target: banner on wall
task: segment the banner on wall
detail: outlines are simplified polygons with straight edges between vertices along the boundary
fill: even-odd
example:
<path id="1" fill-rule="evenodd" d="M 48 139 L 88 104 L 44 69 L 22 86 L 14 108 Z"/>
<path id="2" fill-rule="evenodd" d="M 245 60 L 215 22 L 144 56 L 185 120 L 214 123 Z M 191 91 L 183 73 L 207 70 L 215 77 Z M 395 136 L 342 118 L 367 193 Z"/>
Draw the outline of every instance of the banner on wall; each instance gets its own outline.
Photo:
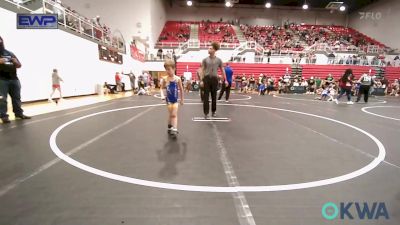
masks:
<path id="1" fill-rule="evenodd" d="M 132 42 L 130 46 L 131 57 L 136 60 L 143 62 L 145 61 L 145 56 L 142 50 L 141 50 L 136 46 L 135 42 Z"/>
<path id="2" fill-rule="evenodd" d="M 117 51 L 101 45 L 98 45 L 99 54 L 99 58 L 100 60 L 109 62 L 119 64 L 123 64 L 123 58 L 121 54 Z"/>

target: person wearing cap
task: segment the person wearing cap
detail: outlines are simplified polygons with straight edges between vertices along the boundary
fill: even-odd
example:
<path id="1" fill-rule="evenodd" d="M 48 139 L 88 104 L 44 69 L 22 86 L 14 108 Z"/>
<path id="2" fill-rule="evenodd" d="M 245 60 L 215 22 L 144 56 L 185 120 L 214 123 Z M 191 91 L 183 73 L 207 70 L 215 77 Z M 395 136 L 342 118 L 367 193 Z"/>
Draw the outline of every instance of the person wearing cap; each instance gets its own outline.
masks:
<path id="1" fill-rule="evenodd" d="M 16 119 L 30 119 L 31 117 L 24 115 L 21 106 L 21 98 L 20 93 L 21 89 L 21 85 L 17 75 L 17 69 L 22 67 L 20 62 L 16 56 L 12 52 L 5 49 L 5 46 L 2 38 L 0 36 L 0 118 L 3 123 L 10 123 L 9 116 L 7 113 L 7 96 L 10 95 L 12 101 L 13 111 L 15 115 Z"/>

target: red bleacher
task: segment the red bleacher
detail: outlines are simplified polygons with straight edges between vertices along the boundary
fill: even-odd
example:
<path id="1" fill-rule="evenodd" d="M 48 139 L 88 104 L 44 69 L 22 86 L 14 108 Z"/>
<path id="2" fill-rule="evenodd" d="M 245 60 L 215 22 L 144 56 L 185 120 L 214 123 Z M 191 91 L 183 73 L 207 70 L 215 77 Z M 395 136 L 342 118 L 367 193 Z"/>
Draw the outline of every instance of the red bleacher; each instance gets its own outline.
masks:
<path id="1" fill-rule="evenodd" d="M 165 24 L 163 29 L 159 37 L 159 42 L 185 42 L 187 41 L 190 34 L 190 26 L 191 22 L 183 22 L 171 21 L 167 21 Z"/>
<path id="2" fill-rule="evenodd" d="M 371 68 L 371 74 L 375 75 L 375 68 L 368 66 L 337 65 L 302 65 L 302 75 L 305 79 L 312 77 L 319 77 L 324 79 L 328 74 L 332 74 L 335 79 L 339 79 L 343 74 L 346 69 L 352 69 L 354 74 L 357 79 L 364 73 L 368 73 Z M 264 64 L 230 63 L 235 75 L 242 75 L 251 76 L 253 73 L 256 78 L 262 73 L 268 76 L 272 76 L 279 77 L 285 74 L 287 68 L 289 69 L 289 73 L 291 73 L 291 65 L 287 64 Z M 177 75 L 181 76 L 185 72 L 191 72 L 194 80 L 196 77 L 196 71 L 200 66 L 200 62 L 177 62 Z M 400 67 L 385 67 L 386 74 L 386 78 L 391 82 L 395 79 L 400 79 Z"/>
<path id="3" fill-rule="evenodd" d="M 219 22 L 200 22 L 199 25 L 199 38 L 200 42 L 212 42 L 214 41 L 228 43 L 239 43 L 239 42 L 231 25 L 227 23 Z"/>
<path id="4" fill-rule="evenodd" d="M 373 67 L 367 66 L 342 65 L 302 65 L 303 70 L 302 75 L 305 78 L 316 77 L 325 78 L 328 74 L 332 74 L 332 75 L 335 79 L 339 79 L 344 73 L 345 69 L 352 69 L 355 77 L 358 78 L 364 73 L 368 73 L 371 68 L 371 74 L 373 75 L 375 74 L 375 70 Z"/>
<path id="5" fill-rule="evenodd" d="M 234 76 L 239 74 L 242 75 L 244 74 L 249 77 L 253 74 L 257 78 L 261 73 L 268 76 L 272 75 L 277 77 L 286 74 L 286 68 L 288 68 L 290 74 L 291 72 L 291 66 L 287 64 L 254 64 L 234 63 L 229 63 L 234 72 Z M 200 63 L 194 62 L 196 63 L 190 62 L 177 62 L 177 75 L 180 76 L 185 72 L 191 72 L 193 79 L 197 79 L 196 76 L 196 70 L 200 67 Z"/>
<path id="6" fill-rule="evenodd" d="M 395 79 L 399 79 L 400 81 L 400 67 L 386 67 L 385 70 L 385 77 L 391 82 L 395 80 Z"/>
<path id="7" fill-rule="evenodd" d="M 292 50 L 293 51 L 301 51 L 306 45 L 310 46 L 314 44 L 314 39 L 321 38 L 326 44 L 333 45 L 343 39 L 350 41 L 340 41 L 344 48 L 345 47 L 356 45 L 365 51 L 365 46 L 373 45 L 382 48 L 388 48 L 385 45 L 351 28 L 333 25 L 328 26 L 322 25 L 305 25 L 290 25 L 287 30 L 283 27 L 265 26 L 253 26 L 241 25 L 240 27 L 248 41 L 256 41 L 267 49 L 278 49 L 282 51 Z M 208 43 L 214 41 L 226 43 L 240 43 L 231 24 L 222 22 L 198 22 L 188 21 L 184 22 L 172 21 L 167 21 L 159 37 L 157 47 L 161 46 L 165 43 L 175 43 L 167 46 L 177 47 L 180 42 L 186 42 L 190 37 L 190 24 L 199 24 L 199 39 L 201 43 Z M 300 42 L 294 42 L 293 35 L 299 35 L 307 31 L 307 39 L 305 45 L 300 46 Z"/>
<path id="8" fill-rule="evenodd" d="M 241 25 L 241 29 L 245 36 L 248 41 L 257 41 L 266 48 L 284 48 L 283 44 L 288 40 L 290 41 L 293 34 L 307 32 L 312 38 L 308 40 L 312 42 L 306 44 L 310 45 L 314 44 L 312 40 L 323 37 L 328 44 L 332 44 L 342 38 L 350 40 L 349 45 L 357 45 L 358 47 L 362 47 L 370 45 L 374 45 L 378 46 L 382 48 L 386 48 L 387 46 L 351 28 L 347 28 L 342 26 L 309 25 L 292 25 L 287 27 L 287 31 L 284 27 L 262 26 L 253 26 Z M 294 51 L 294 45 L 290 48 Z M 332 31 L 329 33 L 325 31 Z"/>

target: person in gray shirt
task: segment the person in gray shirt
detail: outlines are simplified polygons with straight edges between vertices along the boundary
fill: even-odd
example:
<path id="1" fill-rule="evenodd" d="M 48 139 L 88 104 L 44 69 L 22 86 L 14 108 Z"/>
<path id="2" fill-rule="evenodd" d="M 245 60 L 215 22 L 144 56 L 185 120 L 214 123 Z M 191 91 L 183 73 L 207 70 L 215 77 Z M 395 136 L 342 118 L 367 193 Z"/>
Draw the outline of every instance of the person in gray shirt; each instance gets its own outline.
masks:
<path id="1" fill-rule="evenodd" d="M 221 59 L 215 56 L 216 51 L 218 51 L 220 47 L 219 43 L 213 42 L 208 50 L 209 56 L 202 61 L 202 79 L 204 91 L 203 108 L 205 118 L 208 118 L 209 110 L 209 97 L 211 92 L 212 103 L 212 107 L 211 109 L 213 117 L 216 117 L 217 89 L 218 85 L 218 69 L 220 69 L 223 75 L 224 81 L 227 82 L 225 71 L 223 67 L 223 64 Z"/>
<path id="2" fill-rule="evenodd" d="M 135 92 L 136 88 L 136 78 L 132 71 L 131 70 L 129 74 L 125 74 L 122 72 L 120 73 L 129 77 L 132 90 L 132 92 Z"/>

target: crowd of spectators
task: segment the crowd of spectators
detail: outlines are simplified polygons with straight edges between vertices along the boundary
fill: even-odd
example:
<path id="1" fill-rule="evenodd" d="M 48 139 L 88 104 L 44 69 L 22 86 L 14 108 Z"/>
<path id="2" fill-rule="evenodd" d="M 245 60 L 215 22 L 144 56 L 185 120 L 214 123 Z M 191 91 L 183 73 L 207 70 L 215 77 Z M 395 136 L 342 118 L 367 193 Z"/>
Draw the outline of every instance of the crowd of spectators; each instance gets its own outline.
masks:
<path id="1" fill-rule="evenodd" d="M 262 95 L 266 94 L 280 93 L 291 93 L 294 87 L 303 87 L 304 93 L 307 94 L 314 94 L 318 96 L 321 96 L 323 92 L 327 93 L 327 100 L 333 100 L 333 96 L 339 92 L 339 80 L 334 78 L 330 73 L 326 76 L 305 78 L 287 73 L 282 76 L 278 76 L 262 74 L 255 76 L 254 74 L 250 75 L 243 74 L 235 75 L 233 81 L 233 85 L 232 87 L 240 93 L 249 93 L 256 92 Z M 384 89 L 384 94 L 386 95 L 399 96 L 400 87 L 399 82 L 400 79 L 396 79 L 390 83 L 386 78 L 373 76 L 373 83 L 371 87 L 371 93 L 375 89 Z M 356 80 L 360 78 L 354 77 L 352 88 L 352 95 L 357 96 L 360 84 Z M 328 97 L 332 96 L 332 98 Z"/>
<path id="2" fill-rule="evenodd" d="M 159 37 L 159 42 L 187 42 L 190 37 L 190 23 L 186 22 L 179 21 L 179 22 L 172 21 L 168 21 L 164 26 L 164 27 Z"/>
<path id="3" fill-rule="evenodd" d="M 208 20 L 209 21 L 204 21 L 200 22 L 199 27 L 199 36 L 200 42 L 206 42 L 215 41 L 223 43 L 238 43 L 238 40 L 234 31 L 231 24 L 223 22 L 212 22 Z"/>
<path id="4" fill-rule="evenodd" d="M 108 45 L 112 46 L 118 49 L 124 48 L 124 43 L 122 37 L 114 36 L 112 35 L 111 28 L 105 24 L 101 22 L 101 17 L 98 15 L 91 19 L 88 18 L 79 13 L 75 10 L 61 2 L 61 0 L 48 0 L 48 2 L 45 2 L 45 9 L 47 13 L 54 13 L 58 15 L 58 22 L 75 31 L 95 38 L 103 42 Z"/>
<path id="5" fill-rule="evenodd" d="M 256 41 L 266 49 L 270 49 L 274 53 L 281 53 L 289 50 L 294 51 L 301 51 L 316 44 L 326 44 L 331 47 L 332 50 L 354 50 L 358 49 L 365 50 L 369 46 L 375 46 L 389 50 L 387 47 L 375 40 L 353 29 L 340 26 L 326 26 L 302 25 L 291 23 L 292 24 L 287 23 L 283 26 L 268 26 L 246 25 L 239 25 L 247 40 L 248 41 Z"/>

